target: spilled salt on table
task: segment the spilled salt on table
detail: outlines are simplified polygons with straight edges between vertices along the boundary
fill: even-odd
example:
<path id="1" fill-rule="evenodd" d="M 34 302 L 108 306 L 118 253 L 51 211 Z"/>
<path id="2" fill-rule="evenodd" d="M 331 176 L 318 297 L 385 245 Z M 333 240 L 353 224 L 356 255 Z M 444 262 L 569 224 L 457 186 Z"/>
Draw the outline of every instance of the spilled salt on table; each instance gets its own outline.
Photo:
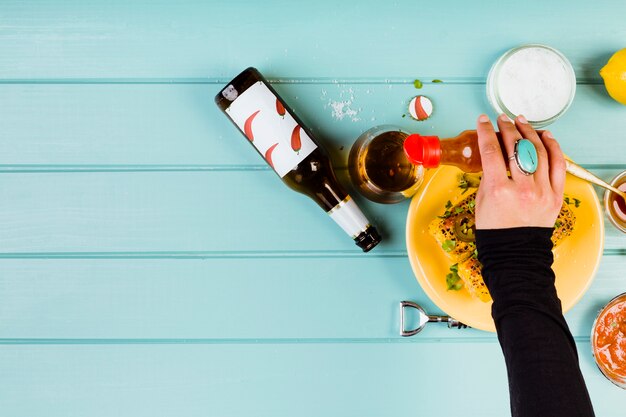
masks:
<path id="1" fill-rule="evenodd" d="M 332 110 L 332 117 L 336 120 L 343 120 L 344 118 L 348 118 L 353 122 L 357 122 L 361 120 L 358 115 L 362 108 L 355 109 L 352 107 L 354 100 L 354 91 L 352 87 L 346 89 L 343 85 L 338 85 L 339 90 L 339 100 L 328 99 L 327 104 L 323 108 L 330 107 Z M 326 99 L 327 93 L 324 89 L 322 92 L 322 99 Z"/>
<path id="2" fill-rule="evenodd" d="M 359 121 L 360 119 L 358 116 L 358 111 L 351 108 L 352 101 L 337 101 L 329 100 L 328 104 L 332 109 L 332 115 L 335 120 L 342 120 L 347 117 L 348 118 L 355 122 Z"/>

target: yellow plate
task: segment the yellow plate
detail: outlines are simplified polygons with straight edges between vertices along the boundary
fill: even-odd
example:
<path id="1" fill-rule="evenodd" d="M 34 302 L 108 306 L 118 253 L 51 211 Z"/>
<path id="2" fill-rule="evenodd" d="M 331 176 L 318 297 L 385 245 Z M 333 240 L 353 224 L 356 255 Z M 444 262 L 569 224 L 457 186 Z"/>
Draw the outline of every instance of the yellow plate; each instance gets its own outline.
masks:
<path id="1" fill-rule="evenodd" d="M 461 171 L 454 167 L 442 166 L 436 170 L 428 172 L 424 187 L 413 198 L 409 208 L 407 219 L 406 240 L 409 259 L 414 273 L 423 290 L 440 309 L 452 317 L 474 328 L 494 332 L 495 328 L 491 313 L 491 302 L 485 303 L 471 296 L 465 288 L 458 291 L 447 290 L 445 277 L 452 263 L 433 237 L 428 232 L 428 225 L 437 216 L 443 214 L 445 205 L 449 199 L 454 205 L 463 198 L 462 191 L 457 185 Z M 572 199 L 577 197 L 581 202 L 579 207 L 570 206 L 577 218 L 572 235 L 564 239 L 555 250 L 555 261 L 553 266 L 556 276 L 556 288 L 564 310 L 568 310 L 577 303 L 590 285 L 598 267 L 603 252 L 604 234 L 603 218 L 600 204 L 592 185 L 568 174 L 564 193 Z"/>

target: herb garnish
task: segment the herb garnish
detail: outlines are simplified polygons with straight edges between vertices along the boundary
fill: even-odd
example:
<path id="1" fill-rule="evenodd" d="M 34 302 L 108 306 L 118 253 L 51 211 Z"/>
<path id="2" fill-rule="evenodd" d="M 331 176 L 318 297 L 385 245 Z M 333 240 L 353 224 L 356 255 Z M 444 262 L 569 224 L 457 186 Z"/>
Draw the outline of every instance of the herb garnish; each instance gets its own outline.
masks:
<path id="1" fill-rule="evenodd" d="M 455 264 L 450 267 L 451 272 L 446 275 L 446 279 L 447 289 L 456 291 L 460 290 L 463 286 L 463 282 L 458 274 L 458 264 Z"/>
<path id="2" fill-rule="evenodd" d="M 442 249 L 446 252 L 451 252 L 456 246 L 456 242 L 457 241 L 448 239 L 444 241 L 442 245 Z"/>
<path id="3" fill-rule="evenodd" d="M 452 204 L 450 200 L 448 200 L 445 206 L 446 210 L 442 216 L 438 216 L 438 218 L 445 219 L 446 219 L 451 216 L 452 212 L 451 214 L 450 208 L 452 207 Z"/>
<path id="4" fill-rule="evenodd" d="M 462 177 L 461 178 L 459 181 L 459 188 L 463 190 L 462 194 L 465 194 L 469 189 L 469 185 L 467 181 Z"/>
<path id="5" fill-rule="evenodd" d="M 423 85 L 423 84 L 419 79 L 415 79 L 413 84 L 416 89 L 421 89 Z"/>
<path id="6" fill-rule="evenodd" d="M 573 202 L 567 195 L 565 198 L 564 196 L 564 202 L 568 205 L 572 205 L 572 203 L 575 207 L 576 208 L 580 207 L 582 201 L 576 198 L 573 198 Z"/>

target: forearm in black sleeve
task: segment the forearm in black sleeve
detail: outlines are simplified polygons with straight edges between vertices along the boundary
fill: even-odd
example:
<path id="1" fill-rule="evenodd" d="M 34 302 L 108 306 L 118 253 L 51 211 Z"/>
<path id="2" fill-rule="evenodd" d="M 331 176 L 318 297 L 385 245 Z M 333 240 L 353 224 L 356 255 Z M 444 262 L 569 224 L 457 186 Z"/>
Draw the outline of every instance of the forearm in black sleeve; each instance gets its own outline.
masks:
<path id="1" fill-rule="evenodd" d="M 553 230 L 549 228 L 526 227 L 520 228 L 489 230 L 477 230 L 478 259 L 482 264 L 482 274 L 493 299 L 492 314 L 507 366 L 512 416 L 517 417 L 542 416 L 558 417 L 563 416 L 594 416 L 593 409 L 579 366 L 575 343 L 562 313 L 561 304 L 557 296 L 554 281 L 555 277 L 551 267 L 553 260 L 551 236 Z"/>

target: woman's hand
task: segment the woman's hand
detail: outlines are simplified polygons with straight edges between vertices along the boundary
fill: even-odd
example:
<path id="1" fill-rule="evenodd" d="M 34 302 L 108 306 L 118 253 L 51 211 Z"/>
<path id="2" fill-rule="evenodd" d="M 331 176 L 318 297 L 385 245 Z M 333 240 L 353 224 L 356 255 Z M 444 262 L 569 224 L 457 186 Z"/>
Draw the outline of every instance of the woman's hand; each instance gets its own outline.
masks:
<path id="1" fill-rule="evenodd" d="M 561 208 L 565 181 L 565 160 L 559 145 L 549 131 L 544 131 L 540 137 L 523 116 L 519 115 L 513 124 L 504 114 L 498 118 L 497 123 L 507 155 L 503 155 L 492 124 L 486 115 L 480 115 L 477 124 L 478 139 L 483 169 L 483 177 L 476 196 L 476 229 L 498 229 L 531 226 L 538 227 L 553 227 Z M 526 176 L 509 157 L 513 155 L 515 142 L 523 137 L 532 142 L 536 149 L 538 157 L 538 165 L 535 174 Z M 507 170 L 511 172 L 511 178 L 507 174 Z"/>

